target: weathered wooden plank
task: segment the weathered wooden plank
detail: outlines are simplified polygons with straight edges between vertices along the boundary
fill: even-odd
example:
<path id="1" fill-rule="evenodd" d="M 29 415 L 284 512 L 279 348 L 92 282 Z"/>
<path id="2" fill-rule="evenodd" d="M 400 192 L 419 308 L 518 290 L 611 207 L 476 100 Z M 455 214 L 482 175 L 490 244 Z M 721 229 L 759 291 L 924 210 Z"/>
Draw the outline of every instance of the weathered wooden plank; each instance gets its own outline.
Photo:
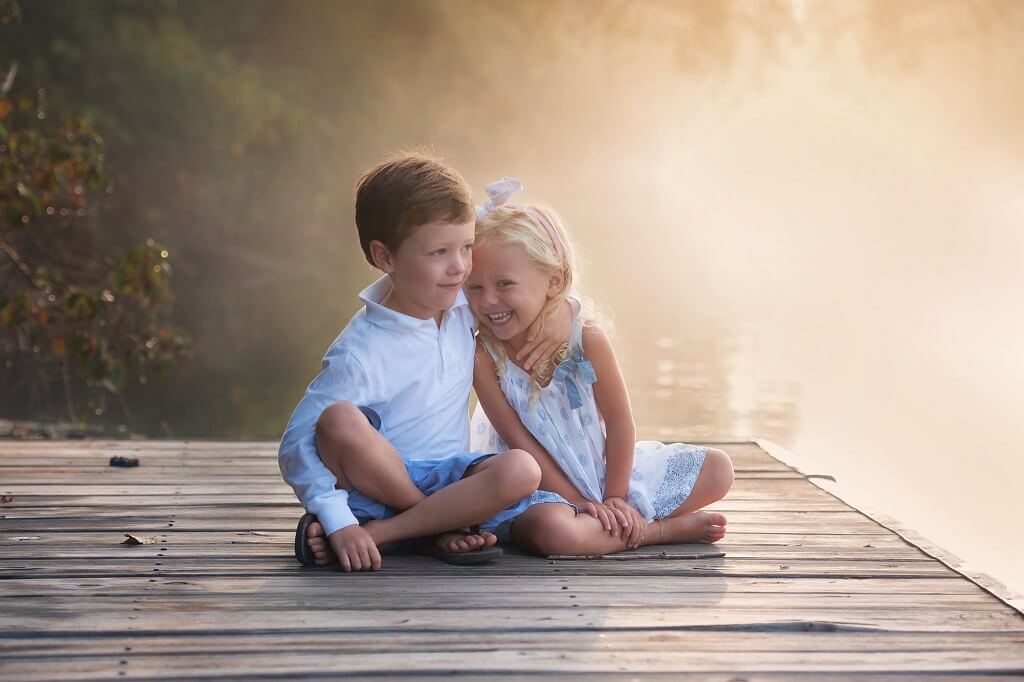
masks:
<path id="1" fill-rule="evenodd" d="M 330 670 L 290 670 L 286 672 L 252 672 L 236 675 L 233 670 L 220 669 L 203 673 L 191 672 L 179 674 L 172 668 L 151 673 L 132 672 L 131 678 L 170 680 L 236 680 L 247 682 L 252 679 L 289 681 L 298 679 L 349 678 L 367 678 L 379 682 L 435 682 L 440 675 L 452 676 L 466 674 L 472 679 L 490 682 L 514 682 L 535 681 L 540 679 L 572 682 L 580 679 L 581 671 L 521 671 L 513 673 L 498 672 L 473 668 L 438 672 L 403 671 L 399 672 L 361 672 L 348 675 L 344 669 Z M 781 673 L 745 671 L 740 675 L 730 672 L 646 672 L 635 674 L 622 670 L 620 665 L 618 672 L 585 671 L 587 680 L 597 682 L 606 680 L 657 681 L 671 682 L 696 680 L 710 682 L 783 682 L 807 675 L 792 671 Z M 828 672 L 827 679 L 833 682 L 934 682 L 936 673 L 915 674 L 904 672 L 879 672 L 859 671 L 852 673 Z M 943 682 L 992 682 L 994 674 L 1004 676 L 1007 672 L 983 672 L 941 673 Z M 73 673 L 84 677 L 64 677 L 60 679 L 129 679 L 99 672 L 94 673 L 77 670 Z M 22 678 L 26 682 L 54 679 L 52 673 L 42 672 L 38 674 L 28 674 Z M 825 677 L 826 673 L 808 673 L 816 677 Z"/>
<path id="2" fill-rule="evenodd" d="M 276 495 L 188 496 L 145 496 L 133 497 L 125 496 L 41 497 L 22 496 L 0 508 L 0 516 L 13 510 L 35 509 L 59 507 L 63 509 L 78 509 L 82 515 L 90 514 L 94 508 L 108 509 L 148 507 L 162 509 L 181 508 L 193 506 L 218 509 L 258 507 L 268 509 L 282 510 L 297 517 L 301 513 L 301 509 L 293 494 L 289 493 Z M 775 511 L 797 512 L 806 511 L 849 511 L 849 507 L 834 499 L 793 500 L 789 499 L 730 499 L 711 504 L 706 509 L 723 512 L 756 511 L 770 512 Z"/>
<path id="3" fill-rule="evenodd" d="M 928 651 L 893 651 L 876 657 L 857 652 L 803 652 L 796 658 L 789 652 L 762 651 L 737 663 L 735 653 L 686 648 L 659 652 L 658 657 L 645 650 L 609 649 L 596 642 L 587 647 L 556 651 L 531 647 L 488 649 L 485 656 L 468 656 L 464 652 L 432 651 L 404 651 L 398 656 L 391 652 L 277 651 L 270 653 L 198 653 L 184 657 L 173 653 L 140 655 L 133 652 L 111 655 L 65 657 L 62 662 L 72 679 L 88 679 L 120 673 L 133 677 L 187 676 L 229 671 L 233 674 L 253 674 L 336 671 L 347 676 L 357 674 L 404 673 L 460 674 L 472 679 L 493 674 L 556 673 L 589 674 L 592 670 L 636 673 L 697 672 L 731 669 L 740 672 L 789 672 L 793 673 L 939 671 L 986 672 L 1008 674 L 1024 670 L 1021 655 L 995 661 L 993 648 L 962 649 L 951 655 Z M 48 662 L 18 657 L 9 662 L 10 673 L 19 678 L 39 672 Z"/>
<path id="4" fill-rule="evenodd" d="M 919 578 L 911 580 L 880 577 L 860 579 L 842 577 L 818 578 L 781 576 L 775 577 L 750 577 L 720 576 L 711 581 L 702 576 L 648 574 L 637 580 L 623 581 L 621 576 L 586 575 L 558 576 L 487 575 L 481 576 L 466 572 L 456 581 L 450 576 L 422 575 L 391 576 L 381 581 L 379 575 L 353 576 L 336 572 L 298 570 L 294 572 L 257 577 L 241 576 L 215 577 L 198 576 L 184 579 L 145 576 L 139 577 L 94 577 L 75 579 L 41 577 L 0 581 L 0 597 L 14 596 L 28 592 L 41 595 L 66 595 L 70 598 L 78 593 L 159 594 L 178 594 L 198 591 L 205 594 L 230 593 L 271 593 L 294 592 L 307 595 L 329 591 L 385 594 L 413 590 L 424 593 L 473 592 L 538 592 L 573 590 L 611 593 L 627 586 L 631 591 L 656 592 L 671 590 L 677 592 L 715 592 L 792 594 L 882 594 L 897 597 L 901 595 L 985 595 L 967 581 L 947 577 Z"/>
<path id="5" fill-rule="evenodd" d="M 625 561 L 579 560 L 548 563 L 534 559 L 527 561 L 510 561 L 507 556 L 500 563 L 475 567 L 473 571 L 490 575 L 544 575 L 552 573 L 564 575 L 602 575 L 633 576 L 676 574 L 703 575 L 708 577 L 729 576 L 788 575 L 810 577 L 897 577 L 908 578 L 948 576 L 955 579 L 959 575 L 937 562 L 921 561 L 858 561 L 787 559 L 785 563 L 763 559 L 729 559 Z M 270 575 L 297 570 L 294 559 L 282 557 L 261 557 L 177 559 L 168 556 L 158 567 L 153 560 L 105 559 L 66 562 L 34 558 L 0 559 L 0 578 L 117 576 L 140 575 L 162 576 L 229 575 Z M 373 576 L 383 580 L 395 575 L 464 575 L 467 570 L 453 571 L 453 567 L 420 557 L 391 556 L 385 558 L 383 571 Z"/>
<path id="6" fill-rule="evenodd" d="M 741 526 L 731 528 L 721 547 L 726 548 L 761 546 L 769 550 L 796 549 L 820 549 L 834 551 L 885 549 L 897 548 L 919 550 L 895 535 L 872 535 L 868 537 L 857 534 L 794 534 L 749 532 Z M 116 531 L 84 531 L 74 532 L 61 529 L 51 529 L 27 535 L 0 531 L 0 555 L 14 548 L 22 548 L 29 552 L 43 553 L 49 551 L 51 545 L 57 544 L 66 548 L 92 548 L 118 546 L 124 539 L 124 534 Z M 193 531 L 178 533 L 166 529 L 151 535 L 167 542 L 162 543 L 187 551 L 192 547 L 219 547 L 235 544 L 264 544 L 290 546 L 294 538 L 294 530 L 249 532 L 237 531 Z M 147 546 L 138 546 L 133 550 L 145 550 Z"/>
<path id="7" fill-rule="evenodd" d="M 105 545 L 97 547 L 67 546 L 32 547 L 30 543 L 6 547 L 0 552 L 7 559 L 36 558 L 42 560 L 69 562 L 91 561 L 99 559 L 137 560 L 142 559 L 167 558 L 172 554 L 175 560 L 181 559 L 267 557 L 291 557 L 293 550 L 290 542 L 274 544 L 231 540 L 231 544 L 213 545 L 184 545 L 175 542 L 173 554 L 166 550 L 167 544 L 158 543 L 153 545 L 127 546 L 108 541 Z M 804 559 L 854 561 L 931 561 L 930 557 L 912 547 L 896 548 L 876 548 L 869 551 L 859 548 L 838 549 L 819 547 L 781 547 L 769 549 L 762 545 L 751 546 L 742 544 L 728 543 L 721 547 L 730 559 L 756 559 L 780 561 L 790 561 Z M 662 552 L 673 553 L 671 547 L 645 547 L 642 555 Z M 619 555 L 629 557 L 640 555 L 639 550 Z"/>
<path id="8" fill-rule="evenodd" d="M 402 609 L 456 610 L 477 609 L 527 608 L 543 609 L 564 608 L 643 608 L 652 609 L 689 608 L 739 609 L 753 611 L 789 612 L 789 618 L 799 618 L 808 610 L 833 609 L 835 617 L 854 617 L 863 610 L 880 611 L 911 609 L 936 618 L 952 610 L 962 613 L 970 611 L 1004 612 L 1005 604 L 986 593 L 950 595 L 821 594 L 760 592 L 747 594 L 703 592 L 699 593 L 677 592 L 669 588 L 661 591 L 634 591 L 630 585 L 611 591 L 581 591 L 570 585 L 564 590 L 532 591 L 528 589 L 496 591 L 488 587 L 476 592 L 467 592 L 452 588 L 447 592 L 420 593 L 413 585 L 404 590 L 344 591 L 261 593 L 212 594 L 194 593 L 159 595 L 145 592 L 133 594 L 88 594 L 64 595 L 41 605 L 38 595 L 4 597 L 0 604 L 11 615 L 44 613 L 51 616 L 65 613 L 86 612 L 99 615 L 105 612 L 143 610 L 150 613 L 184 611 L 255 611 L 300 609 L 344 610 L 348 611 L 380 609 L 391 603 Z"/>
<path id="9" fill-rule="evenodd" d="M 276 494 L 290 494 L 291 490 L 283 481 L 250 483 L 241 489 L 225 488 L 222 480 L 212 484 L 184 477 L 174 484 L 96 483 L 87 479 L 74 483 L 61 483 L 43 482 L 25 486 L 16 480 L 0 480 L 0 489 L 6 495 L 49 495 L 74 496 L 93 495 L 132 496 L 155 495 L 211 495 L 240 493 L 249 495 Z M 793 494 L 821 499 L 834 499 L 828 493 L 809 484 L 802 478 L 744 479 L 736 480 L 726 499 L 752 499 L 751 495 L 765 491 L 780 495 Z"/>
<path id="10" fill-rule="evenodd" d="M 116 507 L 91 507 L 61 506 L 0 509 L 0 519 L 7 520 L 97 520 L 130 517 L 137 520 L 159 520 L 169 518 L 219 520 L 227 514 L 223 505 L 180 505 L 165 508 L 124 504 Z M 859 513 L 841 505 L 836 505 L 824 509 L 787 511 L 779 509 L 732 510 L 729 523 L 739 524 L 777 522 L 781 526 L 795 523 L 802 524 L 808 521 L 825 524 L 831 527 L 862 527 L 884 532 L 884 528 Z M 284 521 L 293 524 L 298 519 L 293 508 L 266 507 L 254 505 L 245 509 L 245 518 L 250 521 L 271 522 Z"/>
<path id="11" fill-rule="evenodd" d="M 927 633 L 842 630 L 827 631 L 810 626 L 804 631 L 798 627 L 771 632 L 646 629 L 597 632 L 586 630 L 553 631 L 540 633 L 521 631 L 470 632 L 458 630 L 447 632 L 360 632 L 327 630 L 319 632 L 248 632 L 236 634 L 205 633 L 201 636 L 163 636 L 157 633 L 125 635 L 119 632 L 85 634 L 72 638 L 41 635 L 29 637 L 0 637 L 0 653 L 24 659 L 73 653 L 78 655 L 127 653 L 137 656 L 158 653 L 260 653 L 272 650 L 299 652 L 408 652 L 438 650 L 475 652 L 484 649 L 584 650 L 597 647 L 608 650 L 630 650 L 656 653 L 664 649 L 716 652 L 757 655 L 767 649 L 776 652 L 856 653 L 882 657 L 891 652 L 989 652 L 997 654 L 1004 648 L 1019 647 L 1024 641 L 1024 634 L 1017 632 L 987 632 Z"/>
<path id="12" fill-rule="evenodd" d="M 519 608 L 504 603 L 495 608 L 406 609 L 399 605 L 386 609 L 324 609 L 319 607 L 263 610 L 257 608 L 210 611 L 199 608 L 155 612 L 141 602 L 136 611 L 112 610 L 93 610 L 87 613 L 54 611 L 41 607 L 31 612 L 0 613 L 0 633 L 44 629 L 54 633 L 78 633 L 120 630 L 131 632 L 227 632 L 319 629 L 323 628 L 386 629 L 429 631 L 469 630 L 475 631 L 516 630 L 608 629 L 721 627 L 771 627 L 811 621 L 839 627 L 923 632 L 978 631 L 1008 631 L 1021 629 L 1020 616 L 1005 609 L 939 611 L 893 608 L 865 609 L 804 608 L 798 612 L 788 609 L 723 608 L 695 606 L 683 608 L 590 607 L 567 607 Z"/>

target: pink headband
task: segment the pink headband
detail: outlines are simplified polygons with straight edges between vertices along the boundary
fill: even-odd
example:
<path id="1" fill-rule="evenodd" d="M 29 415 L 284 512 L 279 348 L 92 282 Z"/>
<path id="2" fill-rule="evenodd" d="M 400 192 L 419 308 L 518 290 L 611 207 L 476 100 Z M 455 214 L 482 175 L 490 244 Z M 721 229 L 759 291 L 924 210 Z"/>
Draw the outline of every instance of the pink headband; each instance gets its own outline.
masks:
<path id="1" fill-rule="evenodd" d="M 485 205 L 476 207 L 477 218 L 482 218 L 498 207 L 505 206 L 522 208 L 535 218 L 546 231 L 550 239 L 559 261 L 564 263 L 564 253 L 562 244 L 555 229 L 540 212 L 528 206 L 521 206 L 508 203 L 512 196 L 523 190 L 523 185 L 518 179 L 510 177 L 504 177 L 500 180 L 490 183 L 485 186 L 489 199 Z"/>

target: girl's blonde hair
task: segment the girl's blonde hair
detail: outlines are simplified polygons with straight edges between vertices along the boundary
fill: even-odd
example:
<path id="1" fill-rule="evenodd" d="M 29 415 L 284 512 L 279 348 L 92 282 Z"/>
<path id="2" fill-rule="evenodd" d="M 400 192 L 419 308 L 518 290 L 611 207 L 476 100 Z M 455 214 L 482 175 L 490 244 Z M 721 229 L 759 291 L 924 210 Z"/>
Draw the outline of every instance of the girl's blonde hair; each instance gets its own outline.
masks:
<path id="1" fill-rule="evenodd" d="M 476 220 L 475 247 L 493 243 L 508 245 L 515 244 L 523 247 L 531 264 L 546 274 L 552 275 L 558 272 L 562 273 L 562 284 L 558 291 L 544 304 L 539 316 L 541 327 L 563 306 L 576 278 L 573 248 L 558 214 L 547 207 L 506 204 L 495 208 Z M 536 364 L 530 371 L 533 388 L 531 402 L 536 399 L 540 386 L 550 378 L 553 369 L 568 356 L 570 349 L 568 342 L 546 361 Z M 485 324 L 480 323 L 478 336 L 496 357 L 499 377 L 503 374 L 507 354 L 503 345 Z M 581 317 L 588 322 L 594 322 L 593 304 L 588 300 L 581 298 Z M 556 246 L 544 222 L 550 227 L 561 248 Z"/>

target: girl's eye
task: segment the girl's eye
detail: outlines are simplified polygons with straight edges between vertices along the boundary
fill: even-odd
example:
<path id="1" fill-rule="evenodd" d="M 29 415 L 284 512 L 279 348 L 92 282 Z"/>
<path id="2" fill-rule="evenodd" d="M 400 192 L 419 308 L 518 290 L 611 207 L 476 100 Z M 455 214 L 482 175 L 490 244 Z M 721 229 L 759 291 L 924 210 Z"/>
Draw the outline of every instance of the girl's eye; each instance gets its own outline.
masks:
<path id="1" fill-rule="evenodd" d="M 444 247 L 433 252 L 432 255 L 443 255 L 446 253 L 446 249 Z"/>
<path id="2" fill-rule="evenodd" d="M 468 244 L 463 246 L 464 250 L 469 251 L 470 251 L 473 249 L 473 245 L 472 244 Z"/>
<path id="3" fill-rule="evenodd" d="M 469 290 L 474 291 L 481 289 L 481 286 L 477 284 L 468 284 L 466 288 Z"/>
<path id="4" fill-rule="evenodd" d="M 497 283 L 498 288 L 507 288 L 507 287 L 512 285 L 514 283 L 513 282 L 502 280 Z"/>

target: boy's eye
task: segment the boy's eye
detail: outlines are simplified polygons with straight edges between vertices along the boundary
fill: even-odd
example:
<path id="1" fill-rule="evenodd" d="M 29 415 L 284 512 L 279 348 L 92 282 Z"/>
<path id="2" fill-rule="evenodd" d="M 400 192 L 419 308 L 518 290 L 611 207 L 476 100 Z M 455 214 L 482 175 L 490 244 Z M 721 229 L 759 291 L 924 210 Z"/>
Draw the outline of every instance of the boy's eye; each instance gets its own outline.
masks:
<path id="1" fill-rule="evenodd" d="M 443 255 L 448 251 L 444 248 L 440 248 L 431 253 L 433 254 L 431 255 Z"/>
<path id="2" fill-rule="evenodd" d="M 502 280 L 496 283 L 499 288 L 505 288 L 512 285 L 514 283 L 506 280 Z"/>
<path id="3" fill-rule="evenodd" d="M 472 291 L 478 290 L 482 288 L 481 285 L 477 284 L 468 284 L 466 288 L 469 290 L 474 290 Z"/>
<path id="4" fill-rule="evenodd" d="M 473 244 L 467 244 L 463 246 L 464 250 L 471 251 L 473 248 Z"/>

